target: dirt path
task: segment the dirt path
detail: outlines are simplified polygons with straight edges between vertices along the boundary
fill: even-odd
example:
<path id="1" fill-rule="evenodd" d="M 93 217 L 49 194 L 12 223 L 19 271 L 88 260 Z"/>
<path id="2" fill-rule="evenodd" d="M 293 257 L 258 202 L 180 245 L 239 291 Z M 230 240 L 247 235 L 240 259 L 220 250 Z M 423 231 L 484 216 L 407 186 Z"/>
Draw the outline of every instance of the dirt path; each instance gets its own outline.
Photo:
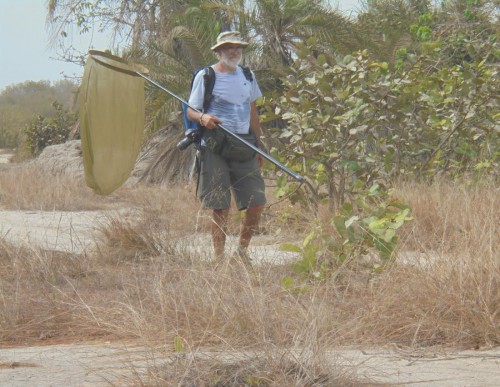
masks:
<path id="1" fill-rule="evenodd" d="M 7 164 L 11 162 L 9 161 L 13 158 L 14 154 L 11 149 L 0 148 L 0 164 Z"/>
<path id="2" fill-rule="evenodd" d="M 97 211 L 72 212 L 20 211 L 0 211 L 0 237 L 12 243 L 19 245 L 32 246 L 50 250 L 64 251 L 74 253 L 80 253 L 91 247 L 94 242 L 94 234 L 97 229 L 106 219 L 106 213 Z"/>
<path id="3" fill-rule="evenodd" d="M 141 374 L 148 366 L 157 366 L 174 359 L 172 352 L 169 360 L 164 348 L 150 349 L 146 350 L 133 345 L 103 344 L 67 344 L 63 345 L 0 349 L 0 386 L 90 386 L 123 385 L 126 379 L 133 385 L 135 373 Z M 410 386 L 454 387 L 458 386 L 481 387 L 492 387 L 500 385 L 500 348 L 487 351 L 472 351 L 429 353 L 420 353 L 383 349 L 359 350 L 339 349 L 329 353 L 332 363 L 357 370 L 358 375 L 383 383 Z M 197 352 L 197 358 L 235 358 L 243 354 L 208 352 Z"/>
<path id="4" fill-rule="evenodd" d="M 15 244 L 73 253 L 80 253 L 93 248 L 99 228 L 106 224 L 110 216 L 115 217 L 119 215 L 124 217 L 133 216 L 126 210 L 114 211 L 84 211 L 80 212 L 34 211 L 0 211 L 0 238 Z M 279 251 L 279 244 L 268 236 L 256 236 L 249 251 L 257 263 L 267 262 L 276 264 L 296 258 L 296 254 Z M 187 249 L 192 254 L 207 256 L 207 252 L 211 253 L 211 244 L 209 234 L 198 233 L 187 238 L 181 238 L 177 240 L 178 248 Z M 229 236 L 228 241 L 228 250 L 236 246 L 237 238 Z"/>

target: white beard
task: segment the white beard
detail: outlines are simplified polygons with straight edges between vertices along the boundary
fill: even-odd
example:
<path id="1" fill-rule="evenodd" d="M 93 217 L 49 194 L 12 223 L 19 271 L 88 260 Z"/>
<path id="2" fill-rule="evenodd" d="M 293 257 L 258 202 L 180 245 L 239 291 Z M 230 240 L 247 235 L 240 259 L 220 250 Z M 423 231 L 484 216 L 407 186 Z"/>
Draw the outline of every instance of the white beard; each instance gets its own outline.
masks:
<path id="1" fill-rule="evenodd" d="M 237 58 L 232 58 L 227 55 L 228 54 L 222 53 L 221 54 L 220 59 L 225 65 L 235 70 L 239 64 L 240 64 L 242 59 L 242 55 L 241 55 Z"/>

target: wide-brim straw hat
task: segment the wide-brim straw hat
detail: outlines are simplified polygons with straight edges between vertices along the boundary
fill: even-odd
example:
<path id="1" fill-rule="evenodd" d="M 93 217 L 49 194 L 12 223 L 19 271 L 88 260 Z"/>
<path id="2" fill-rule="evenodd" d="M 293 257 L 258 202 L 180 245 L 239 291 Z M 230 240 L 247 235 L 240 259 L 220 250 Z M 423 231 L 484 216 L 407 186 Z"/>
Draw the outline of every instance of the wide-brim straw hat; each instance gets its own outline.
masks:
<path id="1" fill-rule="evenodd" d="M 232 44 L 239 45 L 243 47 L 247 47 L 249 43 L 243 40 L 239 32 L 235 31 L 227 31 L 219 34 L 217 38 L 217 43 L 213 46 L 211 48 L 212 51 L 214 51 L 219 47 L 225 44 Z"/>

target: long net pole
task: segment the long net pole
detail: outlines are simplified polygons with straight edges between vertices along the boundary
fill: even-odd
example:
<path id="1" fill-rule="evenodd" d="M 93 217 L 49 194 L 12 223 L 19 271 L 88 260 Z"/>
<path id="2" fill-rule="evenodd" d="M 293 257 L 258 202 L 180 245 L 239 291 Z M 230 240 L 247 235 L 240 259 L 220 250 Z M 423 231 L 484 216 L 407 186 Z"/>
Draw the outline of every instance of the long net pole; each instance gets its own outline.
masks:
<path id="1" fill-rule="evenodd" d="M 243 143 L 287 174 L 292 177 L 299 182 L 304 182 L 304 177 L 297 173 L 293 171 L 278 161 L 268 154 L 257 147 L 226 128 L 221 124 L 216 125 L 228 135 L 234 138 Z M 189 105 L 189 103 L 180 97 L 157 82 L 141 73 L 141 72 L 136 71 L 136 74 L 143 78 L 150 83 L 154 85 L 167 93 L 184 104 L 189 108 L 201 114 L 201 111 Z"/>

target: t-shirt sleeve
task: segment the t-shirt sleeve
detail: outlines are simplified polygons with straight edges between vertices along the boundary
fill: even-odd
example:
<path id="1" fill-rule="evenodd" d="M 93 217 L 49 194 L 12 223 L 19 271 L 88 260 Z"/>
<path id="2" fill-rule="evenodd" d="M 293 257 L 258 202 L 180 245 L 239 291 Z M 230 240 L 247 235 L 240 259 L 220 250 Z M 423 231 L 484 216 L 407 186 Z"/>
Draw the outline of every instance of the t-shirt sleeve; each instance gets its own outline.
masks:
<path id="1" fill-rule="evenodd" d="M 256 78 L 254 73 L 252 72 L 253 77 L 254 81 L 250 83 L 252 84 L 252 86 L 250 99 L 252 103 L 253 102 L 263 95 L 262 94 L 262 93 L 257 82 Z"/>
<path id="2" fill-rule="evenodd" d="M 204 71 L 199 71 L 194 78 L 190 96 L 188 101 L 189 105 L 199 110 L 203 109 L 204 86 L 203 79 Z"/>

